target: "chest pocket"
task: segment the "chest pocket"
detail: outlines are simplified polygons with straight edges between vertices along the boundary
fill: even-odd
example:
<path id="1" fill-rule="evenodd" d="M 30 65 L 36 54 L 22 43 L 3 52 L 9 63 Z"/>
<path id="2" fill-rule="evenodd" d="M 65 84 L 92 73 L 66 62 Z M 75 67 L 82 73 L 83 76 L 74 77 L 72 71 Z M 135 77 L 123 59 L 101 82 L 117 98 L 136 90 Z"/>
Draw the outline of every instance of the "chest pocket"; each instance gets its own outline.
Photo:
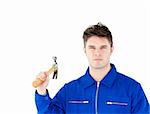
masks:
<path id="1" fill-rule="evenodd" d="M 113 113 L 111 112 L 116 113 L 120 113 L 118 114 L 124 113 L 128 114 L 130 111 L 130 99 L 128 97 L 124 97 L 118 96 L 119 97 L 116 96 L 112 96 L 114 97 L 109 97 L 104 100 L 104 103 L 105 109 L 108 109 L 104 111 L 108 113 Z"/>
<path id="2" fill-rule="evenodd" d="M 91 101 L 87 99 L 69 99 L 67 102 L 67 112 L 74 113 L 85 113 L 89 114 L 91 111 L 90 112 L 91 106 Z"/>

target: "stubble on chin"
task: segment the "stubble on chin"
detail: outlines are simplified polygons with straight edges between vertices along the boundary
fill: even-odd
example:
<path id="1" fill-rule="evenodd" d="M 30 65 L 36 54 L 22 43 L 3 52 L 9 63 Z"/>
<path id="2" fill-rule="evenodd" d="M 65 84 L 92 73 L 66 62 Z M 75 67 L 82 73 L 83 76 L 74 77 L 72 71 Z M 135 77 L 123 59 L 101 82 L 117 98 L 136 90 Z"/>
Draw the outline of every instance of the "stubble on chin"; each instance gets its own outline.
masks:
<path id="1" fill-rule="evenodd" d="M 91 68 L 96 70 L 100 70 L 105 68 L 111 63 L 106 63 L 108 64 L 101 64 L 96 66 L 95 64 L 95 66 L 91 64 L 90 65 Z"/>

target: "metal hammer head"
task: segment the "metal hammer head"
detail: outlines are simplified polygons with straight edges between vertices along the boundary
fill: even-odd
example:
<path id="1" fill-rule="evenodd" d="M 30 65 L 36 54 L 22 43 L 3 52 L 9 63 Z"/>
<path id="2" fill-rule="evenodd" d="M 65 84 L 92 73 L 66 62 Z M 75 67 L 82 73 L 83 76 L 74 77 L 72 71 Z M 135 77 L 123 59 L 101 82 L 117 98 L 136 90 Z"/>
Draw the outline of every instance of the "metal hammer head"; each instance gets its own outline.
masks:
<path id="1" fill-rule="evenodd" d="M 55 61 L 58 59 L 56 58 L 58 57 L 54 56 L 51 58 Z"/>

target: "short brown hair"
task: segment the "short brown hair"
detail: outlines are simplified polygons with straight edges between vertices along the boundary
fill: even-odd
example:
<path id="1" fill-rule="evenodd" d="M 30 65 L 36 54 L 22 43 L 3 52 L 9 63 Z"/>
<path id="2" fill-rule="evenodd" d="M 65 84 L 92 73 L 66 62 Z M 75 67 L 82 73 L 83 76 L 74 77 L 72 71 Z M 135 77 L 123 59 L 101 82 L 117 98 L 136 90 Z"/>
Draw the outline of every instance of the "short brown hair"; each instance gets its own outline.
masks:
<path id="1" fill-rule="evenodd" d="M 89 27 L 85 30 L 83 34 L 84 45 L 84 47 L 86 43 L 89 38 L 93 36 L 104 37 L 108 38 L 106 39 L 110 42 L 111 48 L 113 45 L 112 35 L 109 29 L 107 28 L 109 27 L 107 27 L 101 23 L 96 24 L 98 25 L 93 25 Z"/>

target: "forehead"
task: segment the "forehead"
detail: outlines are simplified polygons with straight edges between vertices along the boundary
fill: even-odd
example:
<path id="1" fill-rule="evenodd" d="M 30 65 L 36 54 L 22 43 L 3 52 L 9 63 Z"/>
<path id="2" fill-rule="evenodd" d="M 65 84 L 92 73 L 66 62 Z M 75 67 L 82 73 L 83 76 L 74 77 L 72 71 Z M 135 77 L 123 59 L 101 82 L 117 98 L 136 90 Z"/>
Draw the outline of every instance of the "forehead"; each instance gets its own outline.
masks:
<path id="1" fill-rule="evenodd" d="M 104 37 L 93 36 L 89 38 L 86 43 L 87 47 L 89 45 L 97 46 L 106 45 L 110 45 L 110 44 L 107 38 L 105 37 Z"/>

